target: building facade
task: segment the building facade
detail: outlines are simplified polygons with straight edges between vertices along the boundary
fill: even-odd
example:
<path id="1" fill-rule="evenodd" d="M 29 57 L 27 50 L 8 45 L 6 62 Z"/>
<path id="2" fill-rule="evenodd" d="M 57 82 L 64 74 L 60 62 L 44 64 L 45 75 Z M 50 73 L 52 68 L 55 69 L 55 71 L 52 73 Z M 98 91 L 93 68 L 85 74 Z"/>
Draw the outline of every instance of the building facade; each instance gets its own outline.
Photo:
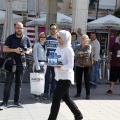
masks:
<path id="1" fill-rule="evenodd" d="M 24 19 L 23 23 L 26 23 L 26 21 L 33 20 L 36 16 L 37 14 L 39 17 L 40 12 L 46 12 L 47 6 L 47 0 L 13 0 L 13 12 L 17 14 L 21 15 L 25 18 Z M 88 21 L 91 21 L 96 19 L 97 18 L 104 16 L 108 14 L 113 14 L 114 10 L 120 7 L 120 0 L 88 0 L 89 5 L 88 6 Z M 74 4 L 75 0 L 58 0 L 57 11 L 61 13 L 63 13 L 67 15 L 72 17 L 73 11 L 73 2 Z M 26 27 L 25 25 L 25 29 L 24 32 L 30 37 L 31 41 L 34 41 L 35 39 L 35 27 Z M 5 10 L 5 0 L 0 0 L 0 8 L 1 10 Z M 44 30 L 42 29 L 43 25 L 40 29 L 39 27 L 39 31 Z M 77 19 L 81 19 L 79 15 L 78 14 Z M 2 24 L 0 27 L 0 31 L 2 31 Z M 82 26 L 77 26 L 80 27 Z M 1 33 L 0 34 L 1 35 L 2 35 Z M 86 3 L 87 5 L 87 2 Z M 1 39 L 1 36 L 0 37 Z"/>

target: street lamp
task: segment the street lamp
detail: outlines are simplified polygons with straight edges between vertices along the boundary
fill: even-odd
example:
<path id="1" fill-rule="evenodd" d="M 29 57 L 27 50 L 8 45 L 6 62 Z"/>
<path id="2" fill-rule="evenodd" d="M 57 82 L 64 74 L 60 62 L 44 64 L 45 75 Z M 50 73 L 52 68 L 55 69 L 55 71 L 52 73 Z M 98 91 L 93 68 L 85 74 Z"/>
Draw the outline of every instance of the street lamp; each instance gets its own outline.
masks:
<path id="1" fill-rule="evenodd" d="M 97 2 L 97 6 L 96 15 L 96 20 L 98 18 L 98 14 L 99 6 L 99 0 L 95 1 Z"/>

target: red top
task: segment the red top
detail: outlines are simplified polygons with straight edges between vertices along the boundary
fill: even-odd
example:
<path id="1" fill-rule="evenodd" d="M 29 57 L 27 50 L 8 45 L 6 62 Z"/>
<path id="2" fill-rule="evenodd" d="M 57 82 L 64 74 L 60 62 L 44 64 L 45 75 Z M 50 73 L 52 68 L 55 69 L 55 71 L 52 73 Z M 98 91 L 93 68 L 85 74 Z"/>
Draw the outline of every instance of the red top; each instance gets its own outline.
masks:
<path id="1" fill-rule="evenodd" d="M 113 53 L 111 62 L 111 66 L 116 66 L 120 67 L 120 44 L 116 43 L 112 45 L 110 49 L 110 53 L 111 51 Z"/>

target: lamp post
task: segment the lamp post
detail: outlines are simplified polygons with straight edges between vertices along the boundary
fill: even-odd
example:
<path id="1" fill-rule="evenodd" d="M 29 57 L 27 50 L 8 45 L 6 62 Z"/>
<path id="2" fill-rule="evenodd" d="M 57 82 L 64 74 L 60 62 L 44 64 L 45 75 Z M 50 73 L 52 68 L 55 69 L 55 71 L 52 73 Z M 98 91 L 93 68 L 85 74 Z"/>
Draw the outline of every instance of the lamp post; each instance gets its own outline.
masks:
<path id="1" fill-rule="evenodd" d="M 49 34 L 49 27 L 51 23 L 56 23 L 57 21 L 57 8 L 58 0 L 47 0 L 48 7 L 47 8 L 47 12 L 46 25 L 46 34 Z"/>
<path id="2" fill-rule="evenodd" d="M 98 18 L 98 14 L 99 8 L 99 0 L 97 0 L 97 5 L 96 16 L 96 20 Z"/>

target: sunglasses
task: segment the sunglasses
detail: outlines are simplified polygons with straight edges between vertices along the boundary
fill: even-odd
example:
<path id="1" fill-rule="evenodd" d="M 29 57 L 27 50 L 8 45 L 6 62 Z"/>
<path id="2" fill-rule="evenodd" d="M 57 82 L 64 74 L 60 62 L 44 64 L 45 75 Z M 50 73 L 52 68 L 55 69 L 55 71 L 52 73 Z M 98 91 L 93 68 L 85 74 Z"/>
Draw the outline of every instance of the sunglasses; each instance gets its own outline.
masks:
<path id="1" fill-rule="evenodd" d="M 41 36 L 38 38 L 46 38 L 46 36 Z"/>
<path id="2" fill-rule="evenodd" d="M 50 28 L 50 30 L 58 30 L 55 28 Z"/>
<path id="3" fill-rule="evenodd" d="M 18 27 L 14 27 L 17 29 L 23 30 L 22 29 L 24 28 Z"/>

